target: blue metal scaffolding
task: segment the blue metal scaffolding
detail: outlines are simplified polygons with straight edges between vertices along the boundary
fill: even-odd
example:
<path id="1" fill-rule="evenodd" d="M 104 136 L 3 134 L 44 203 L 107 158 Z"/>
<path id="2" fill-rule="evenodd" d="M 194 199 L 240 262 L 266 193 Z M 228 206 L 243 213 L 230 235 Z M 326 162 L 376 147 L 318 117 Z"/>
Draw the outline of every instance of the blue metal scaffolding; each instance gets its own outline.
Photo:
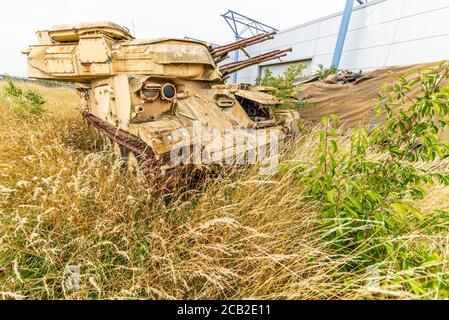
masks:
<path id="1" fill-rule="evenodd" d="M 340 65 L 341 58 L 348 29 L 353 9 L 354 4 L 354 0 L 346 0 L 346 3 L 342 18 L 342 20 L 339 31 L 335 49 L 333 58 L 332 62 L 332 66 L 338 69 Z M 358 3 L 362 5 L 367 3 L 367 0 L 357 0 Z"/>
<path id="2" fill-rule="evenodd" d="M 277 32 L 278 30 L 265 24 L 231 10 L 227 10 L 229 11 L 222 15 L 225 20 L 233 32 L 236 41 L 246 38 L 248 36 L 252 36 L 264 33 Z M 236 63 L 239 59 L 239 49 L 234 52 L 234 60 Z M 237 82 L 237 73 L 234 73 L 231 80 L 233 84 Z"/>
<path id="3" fill-rule="evenodd" d="M 235 40 L 240 40 L 249 36 L 253 36 L 261 33 L 278 32 L 278 30 L 263 23 L 231 10 L 222 15 L 234 34 Z M 346 38 L 355 0 L 346 0 L 346 3 L 342 18 L 332 62 L 332 66 L 338 69 L 340 65 L 342 55 Z M 234 52 L 234 61 L 239 61 L 239 49 Z M 234 73 L 232 77 L 232 83 L 237 83 L 237 73 Z M 358 4 L 362 5 L 369 2 L 366 0 L 356 0 Z"/>

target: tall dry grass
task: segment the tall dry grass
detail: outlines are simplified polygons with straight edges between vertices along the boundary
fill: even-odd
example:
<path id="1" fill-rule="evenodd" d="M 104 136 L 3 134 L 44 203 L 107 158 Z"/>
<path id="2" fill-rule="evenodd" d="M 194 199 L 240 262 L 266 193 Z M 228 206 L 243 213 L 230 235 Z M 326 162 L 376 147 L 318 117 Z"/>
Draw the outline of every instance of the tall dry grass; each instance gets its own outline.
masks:
<path id="1" fill-rule="evenodd" d="M 231 299 L 352 299 L 377 297 L 367 286 L 367 273 L 348 272 L 345 268 L 354 258 L 331 250 L 318 227 L 319 209 L 310 206 L 300 196 L 302 189 L 293 173 L 272 177 L 259 176 L 256 168 L 228 176 L 224 174 L 207 178 L 197 189 L 173 194 L 168 197 L 155 197 L 151 189 L 156 187 L 136 177 L 122 175 L 112 153 L 87 127 L 76 110 L 77 98 L 73 91 L 65 89 L 39 89 L 47 101 L 45 107 L 47 111 L 43 116 L 22 118 L 10 111 L 12 102 L 3 96 L 0 101 L 0 298 L 53 299 Z M 309 158 L 314 144 L 314 135 L 297 142 L 288 153 L 287 160 Z M 81 282 L 78 290 L 68 290 L 64 284 L 68 266 L 80 266 Z M 448 188 L 433 190 L 438 197 L 423 199 L 422 208 L 434 206 L 436 201 L 447 206 Z M 443 251 L 445 242 L 438 238 L 436 246 Z M 397 291 L 396 297 L 410 298 L 409 294 Z"/>

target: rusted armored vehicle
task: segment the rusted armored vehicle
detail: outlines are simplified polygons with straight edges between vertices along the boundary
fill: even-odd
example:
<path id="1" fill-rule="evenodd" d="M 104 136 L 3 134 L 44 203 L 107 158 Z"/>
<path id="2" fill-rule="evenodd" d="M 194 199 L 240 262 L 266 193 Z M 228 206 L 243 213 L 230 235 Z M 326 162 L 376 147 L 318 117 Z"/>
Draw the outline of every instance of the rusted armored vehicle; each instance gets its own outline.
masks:
<path id="1" fill-rule="evenodd" d="M 29 77 L 74 82 L 81 100 L 80 108 L 85 119 L 114 143 L 122 158 L 133 168 L 138 163 L 159 163 L 160 173 L 188 162 L 185 156 L 181 161 L 173 161 L 180 150 L 191 151 L 196 147 L 202 154 L 207 153 L 213 162 L 218 162 L 237 149 L 234 143 L 213 149 L 211 140 L 220 140 L 225 133 L 234 130 L 251 130 L 252 134 L 263 132 L 276 132 L 283 139 L 294 133 L 299 115 L 296 111 L 276 109 L 283 102 L 268 93 L 272 89 L 244 84 L 226 84 L 226 78 L 232 73 L 251 65 L 285 56 L 289 50 L 278 50 L 235 63 L 223 64 L 231 51 L 273 38 L 273 34 L 264 34 L 219 47 L 213 47 L 202 42 L 180 39 L 136 40 L 125 27 L 108 22 L 69 26 L 58 26 L 50 30 L 37 32 L 38 44 L 30 46 L 24 53 L 28 58 Z M 213 130 L 216 137 L 200 139 L 195 129 L 199 127 Z"/>

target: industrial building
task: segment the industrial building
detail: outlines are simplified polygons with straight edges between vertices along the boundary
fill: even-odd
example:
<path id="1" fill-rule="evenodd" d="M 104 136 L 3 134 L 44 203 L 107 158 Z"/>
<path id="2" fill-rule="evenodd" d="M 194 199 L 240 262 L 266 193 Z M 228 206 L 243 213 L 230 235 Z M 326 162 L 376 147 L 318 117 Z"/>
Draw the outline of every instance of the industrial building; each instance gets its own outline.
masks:
<path id="1" fill-rule="evenodd" d="M 250 67 L 239 72 L 234 80 L 238 82 L 253 83 L 267 67 L 276 74 L 282 73 L 289 65 L 301 63 L 305 66 L 304 74 L 310 74 L 317 70 L 321 63 L 325 68 L 331 66 L 337 55 L 339 69 L 348 69 L 354 71 L 362 70 L 366 71 L 388 66 L 398 66 L 449 59 L 449 0 L 375 0 L 367 3 L 348 1 L 351 5 L 352 12 L 342 12 L 280 31 L 273 40 L 258 44 L 248 48 L 248 52 L 252 57 L 275 49 L 293 48 L 293 52 L 285 58 Z M 338 43 L 342 46 L 341 56 L 338 56 Z M 241 54 L 239 59 L 246 59 Z"/>

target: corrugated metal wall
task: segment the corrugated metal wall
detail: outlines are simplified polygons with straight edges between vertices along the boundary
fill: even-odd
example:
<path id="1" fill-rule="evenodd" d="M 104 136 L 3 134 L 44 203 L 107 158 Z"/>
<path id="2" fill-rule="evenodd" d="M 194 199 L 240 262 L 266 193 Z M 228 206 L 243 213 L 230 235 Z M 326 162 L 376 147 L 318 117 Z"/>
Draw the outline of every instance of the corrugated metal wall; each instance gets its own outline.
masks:
<path id="1" fill-rule="evenodd" d="M 449 0 L 378 0 L 362 6 L 354 7 L 343 53 L 340 68 L 354 70 L 371 70 L 386 66 L 395 66 L 449 59 Z M 318 65 L 322 64 L 327 67 L 331 65 L 342 14 L 340 13 L 282 31 L 273 40 L 252 47 L 248 50 L 251 55 L 255 55 L 279 48 L 293 47 L 293 51 L 283 62 L 295 62 L 303 60 L 311 60 L 311 64 L 306 73 L 312 72 L 318 69 Z M 237 81 L 250 83 L 254 82 L 260 71 L 260 66 L 255 66 L 239 72 Z M 281 72 L 282 68 L 277 67 L 276 72 Z"/>

